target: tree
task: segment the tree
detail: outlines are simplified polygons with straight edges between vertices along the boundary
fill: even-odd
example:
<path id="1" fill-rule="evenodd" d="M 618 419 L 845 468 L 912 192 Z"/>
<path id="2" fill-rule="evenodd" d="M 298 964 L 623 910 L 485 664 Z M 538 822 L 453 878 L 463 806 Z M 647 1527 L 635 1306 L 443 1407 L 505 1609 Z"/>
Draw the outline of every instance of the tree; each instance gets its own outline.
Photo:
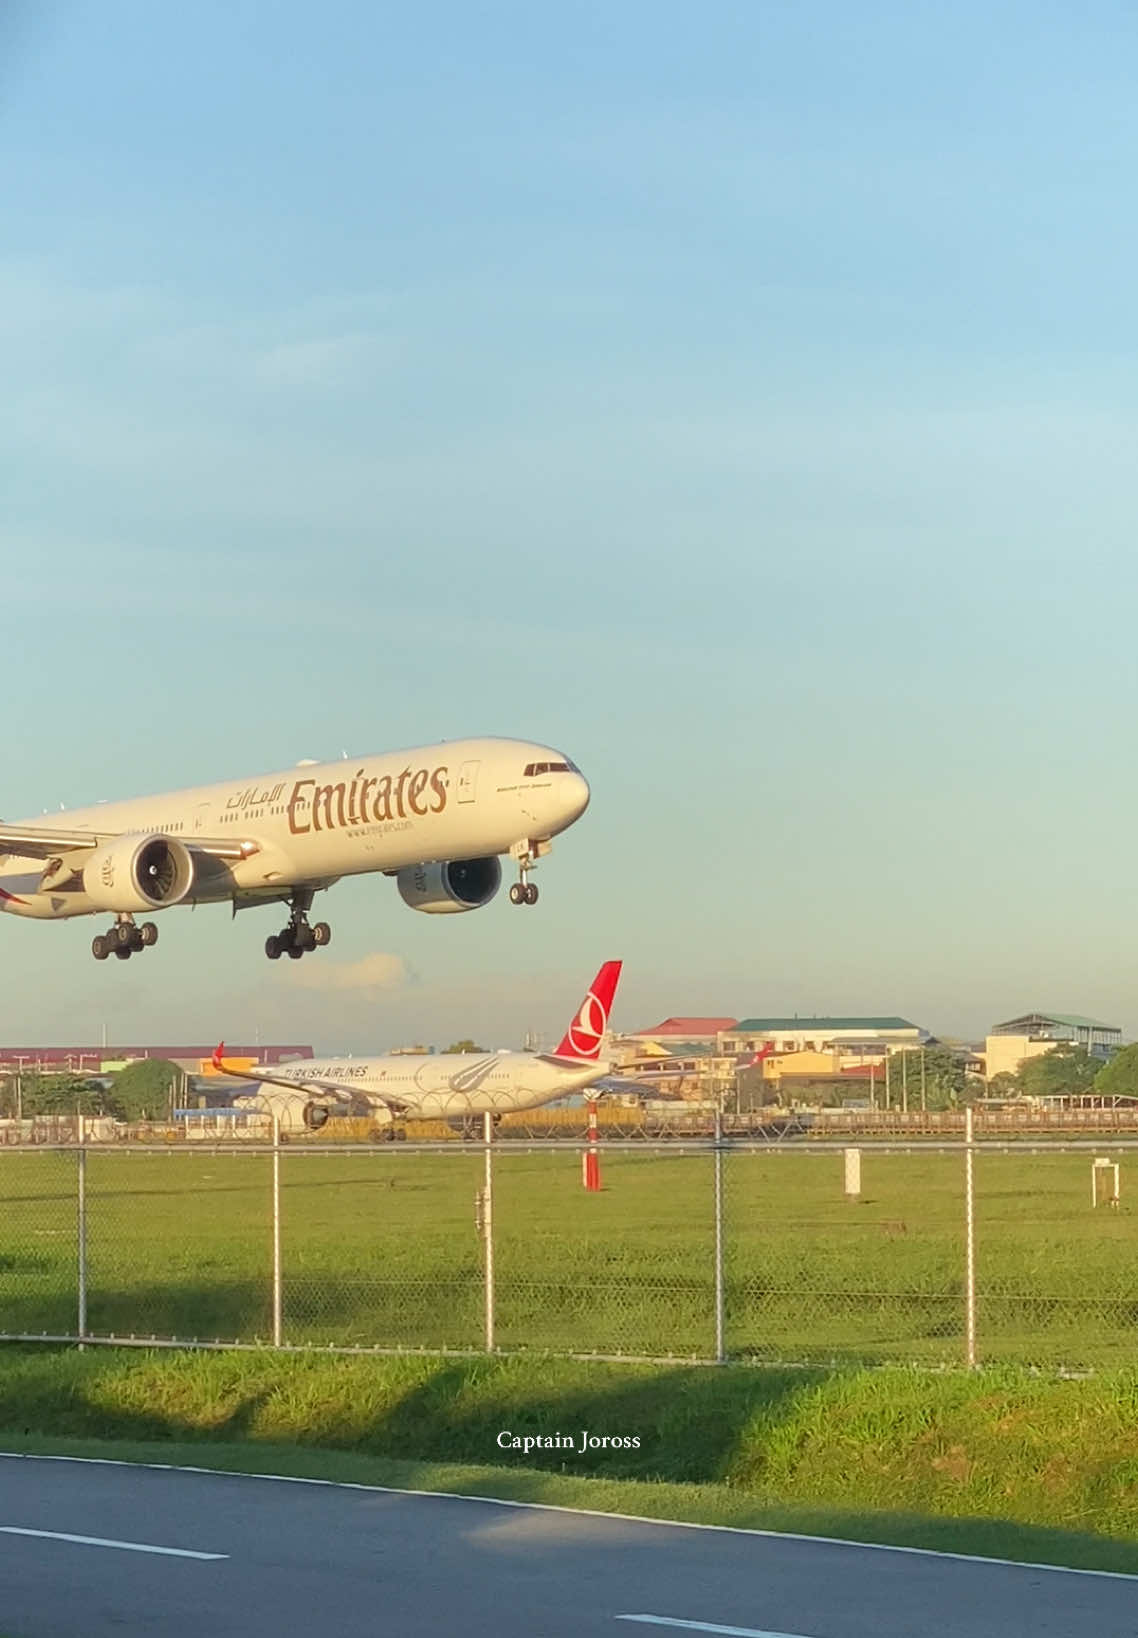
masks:
<path id="1" fill-rule="evenodd" d="M 1138 1099 L 1138 1042 L 1122 1049 L 1100 1068 L 1094 1080 L 1093 1091 L 1106 1097 L 1129 1097 Z"/>
<path id="2" fill-rule="evenodd" d="M 931 1111 L 943 1110 L 967 1100 L 964 1060 L 947 1047 L 929 1047 L 924 1049 L 908 1050 L 890 1056 L 888 1062 L 890 1106 L 900 1108 L 906 1092 L 909 1111 L 922 1108 L 922 1072 L 924 1079 L 924 1107 Z M 874 1075 L 877 1096 L 883 1097 L 884 1073 L 884 1069 Z"/>
<path id="3" fill-rule="evenodd" d="M 1069 1043 L 1061 1043 L 1042 1055 L 1026 1059 L 1019 1068 L 1018 1077 L 1022 1095 L 1035 1098 L 1077 1095 L 1091 1091 L 1101 1066 L 1101 1060 L 1092 1057 L 1086 1048 Z"/>
<path id="4" fill-rule="evenodd" d="M 992 1077 L 987 1086 L 987 1095 L 994 1098 L 1009 1099 L 1017 1098 L 1022 1095 L 1022 1090 L 1018 1076 L 1010 1071 L 1003 1071 Z"/>
<path id="5" fill-rule="evenodd" d="M 45 1074 L 37 1072 L 23 1072 L 20 1078 L 20 1107 L 25 1119 L 37 1115 L 76 1115 L 95 1116 L 107 1113 L 109 1108 L 108 1095 L 99 1083 L 72 1073 Z M 16 1098 L 14 1078 L 10 1078 L 4 1104 L 6 1111 L 15 1114 Z"/>
<path id="6" fill-rule="evenodd" d="M 473 1039 L 467 1038 L 452 1044 L 445 1049 L 445 1053 L 482 1053 L 489 1050 L 476 1044 Z"/>
<path id="7" fill-rule="evenodd" d="M 116 1074 L 110 1095 L 116 1113 L 120 1119 L 131 1122 L 164 1118 L 169 1112 L 171 1088 L 181 1080 L 182 1070 L 169 1060 L 142 1059 L 131 1063 Z"/>

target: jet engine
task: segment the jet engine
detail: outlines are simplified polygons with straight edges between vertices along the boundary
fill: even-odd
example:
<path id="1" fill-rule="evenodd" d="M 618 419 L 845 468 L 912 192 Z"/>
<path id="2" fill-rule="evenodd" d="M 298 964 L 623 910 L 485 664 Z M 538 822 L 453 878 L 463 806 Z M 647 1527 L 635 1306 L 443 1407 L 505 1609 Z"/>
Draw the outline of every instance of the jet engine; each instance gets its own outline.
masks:
<path id="1" fill-rule="evenodd" d="M 291 1133 L 305 1130 L 316 1132 L 322 1129 L 334 1115 L 341 1116 L 350 1113 L 348 1104 L 332 1104 L 314 1101 L 302 1091 L 280 1090 L 272 1086 L 262 1085 L 258 1092 L 234 1096 L 231 1105 L 233 1109 L 258 1115 L 278 1118 L 281 1132 Z"/>
<path id="2" fill-rule="evenodd" d="M 404 868 L 397 873 L 398 890 L 404 902 L 413 909 L 429 913 L 457 913 L 481 908 L 493 898 L 501 883 L 501 864 L 496 856 L 470 860 L 446 861 Z"/>
<path id="3" fill-rule="evenodd" d="M 181 841 L 162 834 L 153 834 L 145 837 L 125 836 L 107 843 L 93 851 L 84 864 L 82 873 L 83 889 L 96 907 L 116 912 L 150 911 L 177 904 L 186 898 L 194 881 L 194 864 L 190 852 Z"/>

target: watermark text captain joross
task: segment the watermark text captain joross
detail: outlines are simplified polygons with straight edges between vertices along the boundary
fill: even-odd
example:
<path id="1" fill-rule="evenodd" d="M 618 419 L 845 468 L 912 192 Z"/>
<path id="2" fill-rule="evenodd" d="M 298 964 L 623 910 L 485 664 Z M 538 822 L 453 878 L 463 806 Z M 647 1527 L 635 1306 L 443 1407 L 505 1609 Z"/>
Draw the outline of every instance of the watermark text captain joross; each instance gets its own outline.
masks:
<path id="1" fill-rule="evenodd" d="M 578 1453 L 601 1449 L 618 1450 L 639 1449 L 641 1444 L 640 1436 L 595 1435 L 583 1429 L 577 1436 L 559 1432 L 547 1435 L 517 1435 L 507 1429 L 497 1433 L 496 1443 L 500 1449 L 512 1449 L 522 1451 L 561 1449 Z"/>

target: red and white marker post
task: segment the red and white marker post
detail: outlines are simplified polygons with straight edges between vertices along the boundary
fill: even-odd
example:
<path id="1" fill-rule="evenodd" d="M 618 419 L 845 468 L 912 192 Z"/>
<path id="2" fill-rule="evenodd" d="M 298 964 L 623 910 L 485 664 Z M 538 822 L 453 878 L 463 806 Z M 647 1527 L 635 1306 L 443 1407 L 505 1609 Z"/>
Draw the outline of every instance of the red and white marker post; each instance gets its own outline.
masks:
<path id="1" fill-rule="evenodd" d="M 601 1189 L 599 1158 L 597 1146 L 598 1135 L 597 1122 L 597 1106 L 595 1100 L 588 1103 L 588 1147 L 582 1156 L 583 1176 L 583 1183 L 586 1190 L 595 1192 Z"/>

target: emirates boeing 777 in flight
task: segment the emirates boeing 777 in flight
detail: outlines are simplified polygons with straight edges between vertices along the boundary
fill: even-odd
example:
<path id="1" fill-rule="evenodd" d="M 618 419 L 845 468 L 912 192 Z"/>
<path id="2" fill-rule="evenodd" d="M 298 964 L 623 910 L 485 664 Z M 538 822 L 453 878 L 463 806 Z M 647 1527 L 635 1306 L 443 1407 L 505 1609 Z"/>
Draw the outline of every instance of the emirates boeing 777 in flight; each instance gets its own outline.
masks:
<path id="1" fill-rule="evenodd" d="M 212 1062 L 219 1073 L 258 1083 L 260 1091 L 233 1099 L 235 1109 L 277 1117 L 285 1130 L 301 1127 L 319 1131 L 332 1114 L 366 1110 L 378 1124 L 391 1124 L 409 1117 L 446 1119 L 486 1112 L 497 1114 L 534 1108 L 607 1078 L 613 1066 L 600 1058 L 622 963 L 610 960 L 601 967 L 559 1045 L 552 1053 L 503 1052 L 427 1055 L 400 1055 L 291 1064 L 274 1072 L 242 1069 L 225 1063 L 223 1042 L 217 1048 Z"/>
<path id="2" fill-rule="evenodd" d="M 234 910 L 277 901 L 290 905 L 288 925 L 264 943 L 268 958 L 296 958 L 331 941 L 329 924 L 307 922 L 314 895 L 345 876 L 375 872 L 394 877 L 404 903 L 428 914 L 470 911 L 486 905 L 501 885 L 501 856 L 515 860 L 519 879 L 509 888 L 512 903 L 533 905 L 539 894 L 528 873 L 589 804 L 589 785 L 564 753 L 528 741 L 488 738 L 451 742 L 335 763 L 301 763 L 291 770 L 61 813 L 49 821 L 0 822 L 0 911 L 45 920 L 111 911 L 114 924 L 91 941 L 95 959 L 124 958 L 158 941 L 155 922 L 135 923 L 135 915 L 176 906 L 228 901 Z"/>

